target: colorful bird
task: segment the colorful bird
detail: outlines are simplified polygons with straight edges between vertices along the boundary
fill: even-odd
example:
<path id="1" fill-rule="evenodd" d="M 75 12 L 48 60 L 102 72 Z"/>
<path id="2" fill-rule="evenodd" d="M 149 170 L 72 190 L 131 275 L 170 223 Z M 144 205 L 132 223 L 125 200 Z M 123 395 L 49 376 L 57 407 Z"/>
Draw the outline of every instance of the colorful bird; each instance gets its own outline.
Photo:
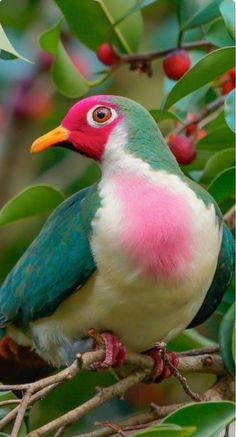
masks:
<path id="1" fill-rule="evenodd" d="M 215 202 L 205 190 L 183 174 L 149 112 L 137 103 L 124 97 L 101 95 L 87 98 L 75 104 L 66 115 L 60 126 L 35 141 L 30 151 L 39 152 L 53 146 L 66 147 L 95 160 L 101 165 L 102 177 L 98 183 L 75 194 L 60 205 L 49 218 L 40 233 L 7 277 L 0 290 L 0 322 L 6 329 L 9 336 L 21 344 L 32 346 L 42 358 L 55 366 L 66 366 L 74 359 L 76 352 L 82 352 L 91 347 L 92 339 L 87 334 L 92 327 L 106 343 L 106 356 L 104 362 L 96 364 L 99 368 L 122 363 L 125 357 L 125 349 L 142 352 L 152 349 L 159 342 L 167 342 L 187 327 L 192 327 L 206 320 L 216 308 L 229 284 L 232 275 L 233 253 L 233 239 Z M 153 354 L 159 367 L 158 353 L 154 348 Z"/>

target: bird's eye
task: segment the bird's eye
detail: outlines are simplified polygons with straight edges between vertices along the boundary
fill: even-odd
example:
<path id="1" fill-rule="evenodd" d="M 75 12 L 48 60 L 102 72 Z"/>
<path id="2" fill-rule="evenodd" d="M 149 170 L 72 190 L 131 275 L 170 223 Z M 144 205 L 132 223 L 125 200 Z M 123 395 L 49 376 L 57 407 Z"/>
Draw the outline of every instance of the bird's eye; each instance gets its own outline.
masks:
<path id="1" fill-rule="evenodd" d="M 112 116 L 112 112 L 110 108 L 100 106 L 102 107 L 97 107 L 93 112 L 92 117 L 94 122 L 95 121 L 97 123 L 104 123 L 109 120 Z"/>

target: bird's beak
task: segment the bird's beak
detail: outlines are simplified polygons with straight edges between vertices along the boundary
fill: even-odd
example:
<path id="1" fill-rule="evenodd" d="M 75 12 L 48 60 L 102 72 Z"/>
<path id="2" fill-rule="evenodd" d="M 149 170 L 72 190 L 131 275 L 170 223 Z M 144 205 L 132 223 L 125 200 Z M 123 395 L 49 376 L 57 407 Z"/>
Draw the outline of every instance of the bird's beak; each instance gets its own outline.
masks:
<path id="1" fill-rule="evenodd" d="M 69 136 L 69 131 L 62 126 L 58 126 L 58 127 L 49 132 L 35 140 L 31 146 L 31 153 L 37 153 L 42 151 L 46 149 L 67 141 Z"/>

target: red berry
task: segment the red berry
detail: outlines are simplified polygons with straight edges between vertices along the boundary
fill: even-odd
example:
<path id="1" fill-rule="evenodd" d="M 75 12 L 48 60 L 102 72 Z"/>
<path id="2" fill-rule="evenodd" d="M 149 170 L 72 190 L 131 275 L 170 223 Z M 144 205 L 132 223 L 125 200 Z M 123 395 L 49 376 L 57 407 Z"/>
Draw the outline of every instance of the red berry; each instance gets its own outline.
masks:
<path id="1" fill-rule="evenodd" d="M 186 132 L 187 136 L 190 136 L 197 128 L 197 123 L 192 123 L 186 126 Z M 187 116 L 187 121 L 190 122 L 194 120 L 195 118 L 194 114 L 190 113 Z"/>
<path id="2" fill-rule="evenodd" d="M 227 94 L 232 90 L 235 88 L 235 81 L 233 79 L 229 79 L 229 80 L 225 82 L 222 86 L 222 91 L 220 92 L 224 95 Z"/>
<path id="3" fill-rule="evenodd" d="M 176 80 L 180 79 L 189 69 L 191 65 L 191 61 L 187 51 L 183 49 L 179 50 L 177 50 L 165 56 L 164 60 L 163 61 L 163 68 L 166 75 L 169 79 Z"/>
<path id="4" fill-rule="evenodd" d="M 194 159 L 196 156 L 196 151 L 192 142 L 190 139 L 183 135 L 180 135 L 170 134 L 167 141 L 171 151 L 174 155 L 178 163 L 186 165 L 191 163 Z"/>
<path id="5" fill-rule="evenodd" d="M 233 68 L 228 72 L 231 78 L 231 79 L 235 81 L 236 73 L 236 67 Z"/>
<path id="6" fill-rule="evenodd" d="M 115 64 L 119 61 L 119 57 L 118 54 L 115 53 L 116 49 L 116 48 L 107 43 L 102 43 L 98 48 L 96 54 L 97 54 L 97 58 L 104 64 L 108 66 L 114 65 Z"/>

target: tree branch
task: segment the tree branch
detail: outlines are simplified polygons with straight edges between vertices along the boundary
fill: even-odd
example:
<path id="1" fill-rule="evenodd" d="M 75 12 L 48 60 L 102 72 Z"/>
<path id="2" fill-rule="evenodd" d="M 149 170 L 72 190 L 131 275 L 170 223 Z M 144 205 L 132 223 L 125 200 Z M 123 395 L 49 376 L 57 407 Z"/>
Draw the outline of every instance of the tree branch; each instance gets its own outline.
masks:
<path id="1" fill-rule="evenodd" d="M 95 396 L 88 401 L 36 430 L 32 431 L 29 435 L 31 437 L 43 436 L 49 433 L 58 431 L 57 435 L 63 435 L 64 429 L 106 401 L 114 397 L 122 397 L 128 389 L 135 384 L 144 380 L 152 374 L 154 366 L 154 362 L 151 356 L 128 352 L 124 367 L 126 373 L 125 378 L 108 387 L 100 389 Z M 12 433 L 13 437 L 16 437 L 22 423 L 26 409 L 36 401 L 46 396 L 53 390 L 61 384 L 71 379 L 83 369 L 89 369 L 93 363 L 103 359 L 105 354 L 103 349 L 85 353 L 82 355 L 78 354 L 75 361 L 67 368 L 53 375 L 29 384 L 11 385 L 4 385 L 0 386 L 0 391 L 11 390 L 20 390 L 26 392 L 21 402 L 0 421 L 0 430 L 16 418 Z M 225 378 L 226 373 L 221 356 L 214 352 L 218 350 L 218 346 L 207 348 L 199 349 L 199 355 L 196 355 L 197 351 L 195 350 L 184 353 L 177 354 L 179 363 L 178 370 L 170 368 L 174 374 L 184 386 L 185 390 L 192 396 L 192 392 L 187 383 L 183 384 L 183 377 L 180 372 L 193 372 L 210 373 Z M 149 412 L 149 419 L 151 414 L 153 419 L 153 411 Z M 168 410 L 159 410 L 159 416 L 162 412 Z"/>

